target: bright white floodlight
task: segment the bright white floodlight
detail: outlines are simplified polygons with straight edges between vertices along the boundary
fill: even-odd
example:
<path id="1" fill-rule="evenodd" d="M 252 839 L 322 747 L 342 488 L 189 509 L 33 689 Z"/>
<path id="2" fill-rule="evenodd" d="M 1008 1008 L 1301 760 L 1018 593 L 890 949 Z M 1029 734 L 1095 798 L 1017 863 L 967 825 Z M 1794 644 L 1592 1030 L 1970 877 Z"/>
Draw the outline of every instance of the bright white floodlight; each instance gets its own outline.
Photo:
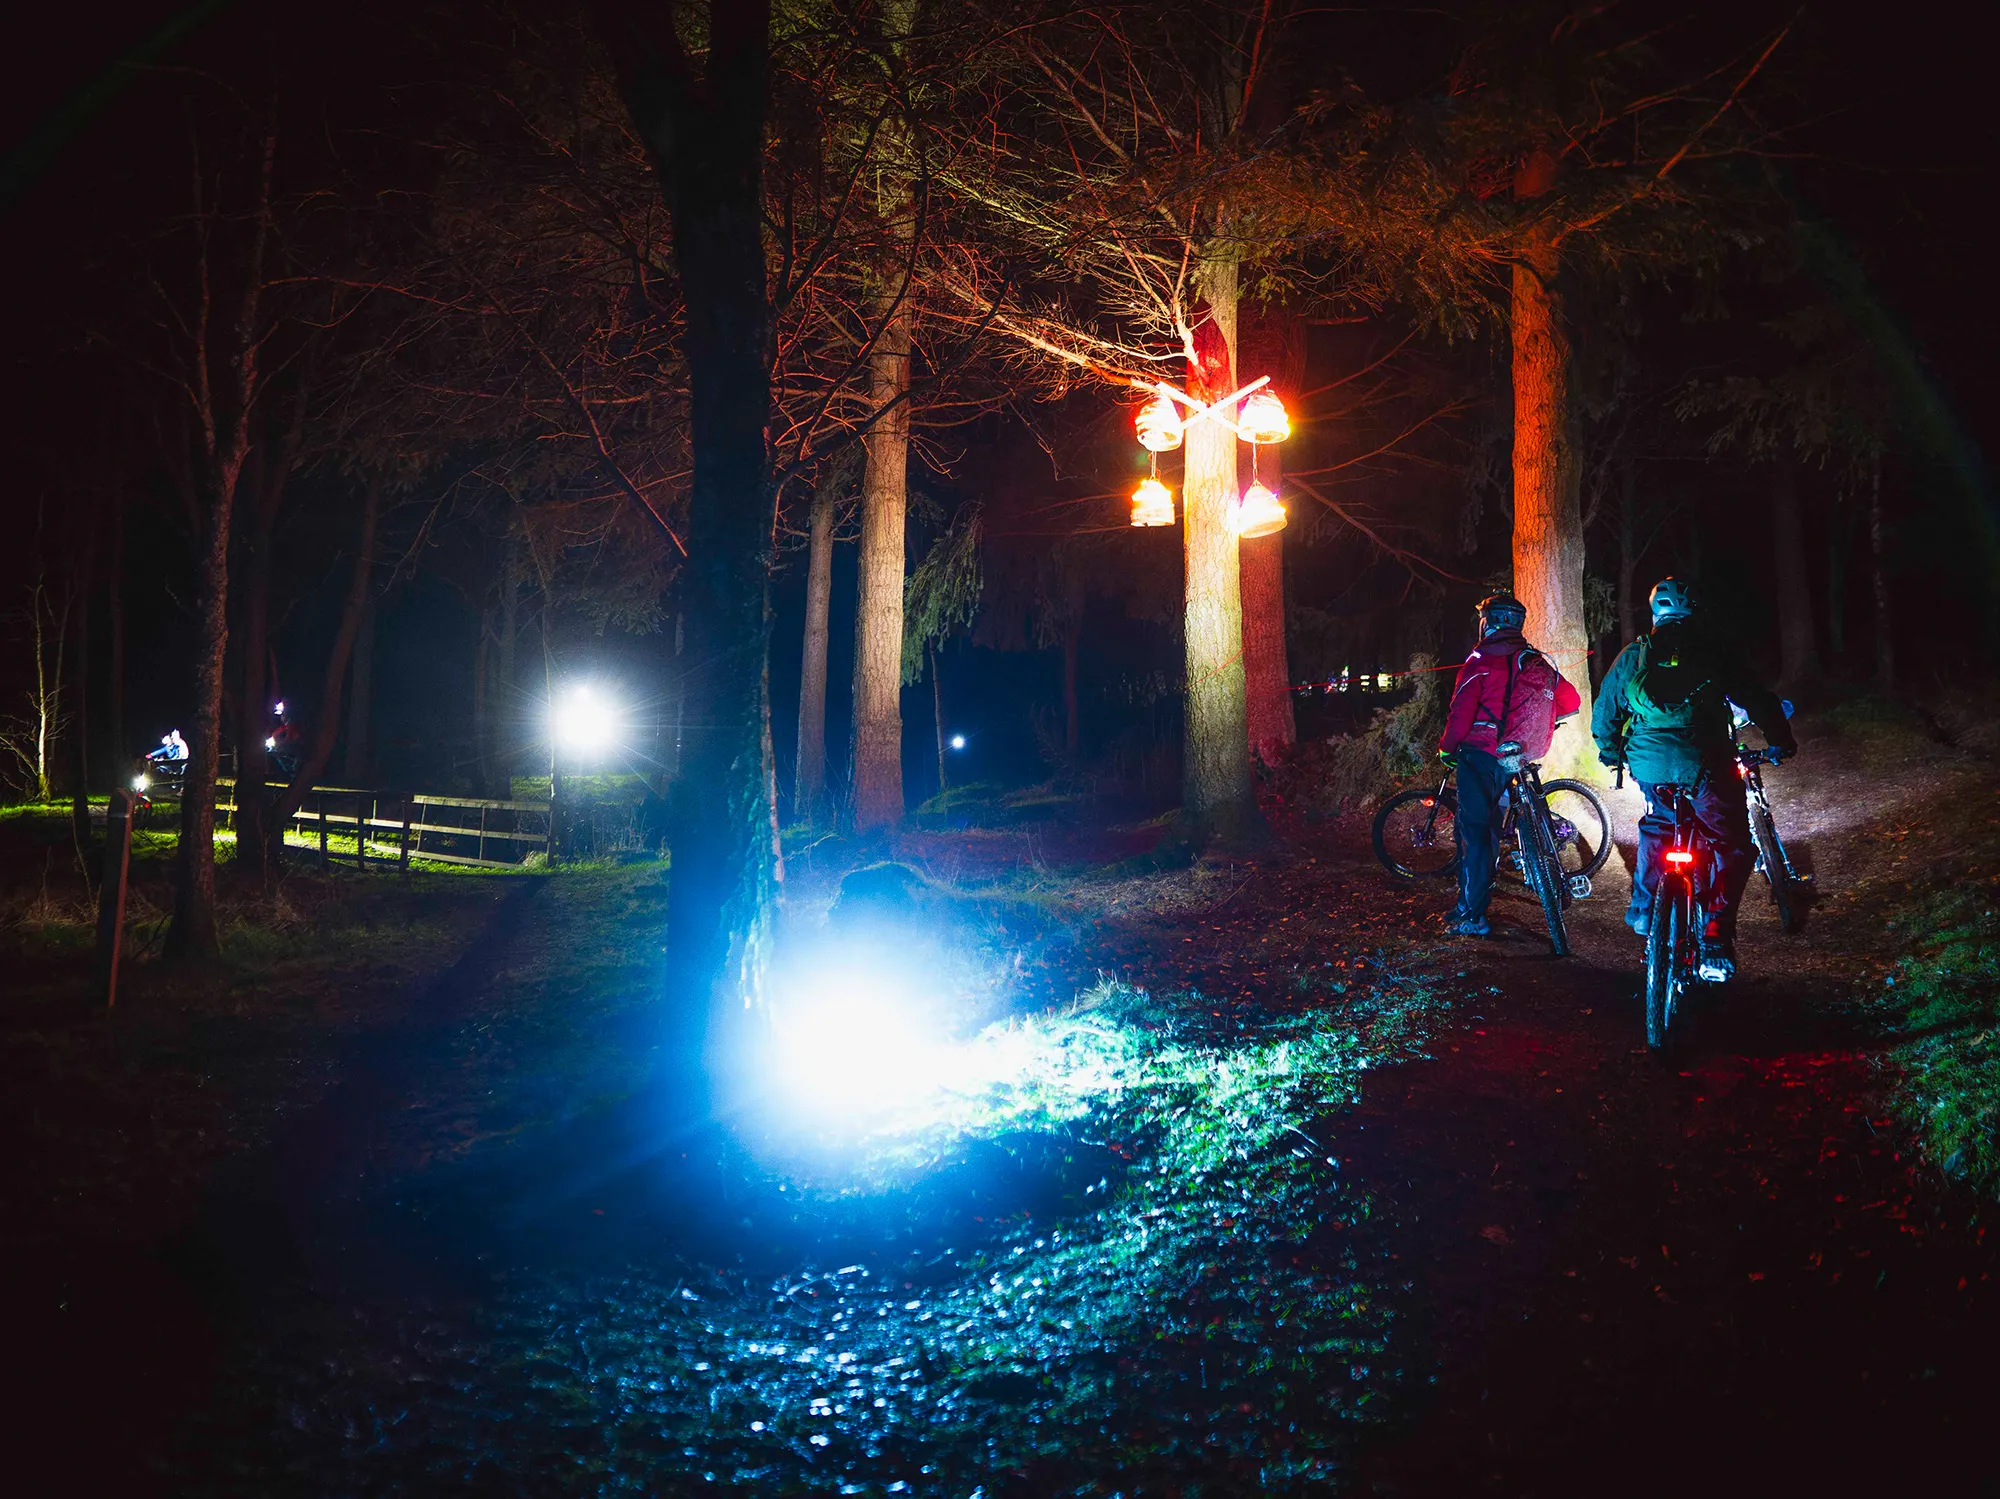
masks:
<path id="1" fill-rule="evenodd" d="M 934 1031 L 934 1018 L 907 987 L 907 979 L 893 964 L 856 957 L 804 970 L 792 976 L 774 1007 L 775 1079 L 779 1096 L 823 1110 L 872 1112 L 936 1089 L 946 1048 Z"/>
<path id="2" fill-rule="evenodd" d="M 950 748 L 955 751 L 962 751 L 966 748 L 967 740 L 965 734 L 955 734 L 949 740 Z"/>
<path id="3" fill-rule="evenodd" d="M 590 684 L 584 683 L 573 687 L 559 699 L 554 708 L 553 723 L 555 734 L 562 748 L 573 753 L 588 755 L 613 747 L 619 740 L 622 728 L 622 715 L 616 702 Z"/>

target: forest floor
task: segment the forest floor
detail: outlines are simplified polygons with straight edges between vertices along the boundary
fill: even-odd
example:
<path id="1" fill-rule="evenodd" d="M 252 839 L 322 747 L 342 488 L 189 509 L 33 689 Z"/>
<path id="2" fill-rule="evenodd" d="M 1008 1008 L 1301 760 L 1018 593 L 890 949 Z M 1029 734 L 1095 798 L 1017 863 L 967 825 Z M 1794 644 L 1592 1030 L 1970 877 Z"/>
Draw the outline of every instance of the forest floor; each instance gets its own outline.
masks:
<path id="1" fill-rule="evenodd" d="M 1293 826 L 1267 859 L 1151 871 L 1148 826 L 1107 827 L 1085 815 L 904 836 L 894 854 L 925 874 L 909 944 L 949 1023 L 925 1058 L 950 1085 L 874 1098 L 840 1091 L 833 1054 L 778 1091 L 820 1112 L 803 1130 L 756 1110 L 704 1125 L 650 1083 L 665 871 L 649 865 L 518 880 L 295 876 L 275 901 L 243 900 L 220 968 L 183 973 L 143 959 L 161 870 L 142 866 L 141 961 L 112 1015 L 84 1006 L 81 891 L 66 891 L 50 830 L 10 820 L 0 1027 L 0 1290 L 17 1372 L 10 1465 L 36 1492 L 241 1494 L 932 1493 L 958 1496 L 1686 1492 L 2000 1492 L 1991 1428 L 2000 1309 L 1990 1205 L 1936 1165 L 1902 1062 L 1917 1039 L 1892 999 L 1938 898 L 1987 900 L 2000 873 L 2000 776 L 1982 731 L 1850 707 L 1804 725 L 1805 755 L 1769 776 L 1781 823 L 1824 892 L 1799 936 L 1783 936 L 1753 885 L 1741 942 L 1744 974 L 1668 1063 L 1644 1051 L 1621 853 L 1574 919 L 1576 957 L 1551 961 L 1528 903 L 1503 889 L 1491 941 L 1442 937 L 1444 891 L 1389 881 L 1355 820 Z M 792 870 L 797 919 L 809 925 L 851 863 L 822 848 Z"/>

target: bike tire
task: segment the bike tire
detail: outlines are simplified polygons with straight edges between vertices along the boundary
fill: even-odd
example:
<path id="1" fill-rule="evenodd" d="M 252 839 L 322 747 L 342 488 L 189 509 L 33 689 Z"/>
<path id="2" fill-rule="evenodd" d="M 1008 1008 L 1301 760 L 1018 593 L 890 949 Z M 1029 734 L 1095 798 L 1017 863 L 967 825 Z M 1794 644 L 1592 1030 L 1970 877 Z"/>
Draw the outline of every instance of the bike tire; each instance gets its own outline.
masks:
<path id="1" fill-rule="evenodd" d="M 1788 934 L 1795 933 L 1799 928 L 1796 893 L 1792 887 L 1785 858 L 1772 817 L 1760 806 L 1753 811 L 1752 832 L 1782 931 Z"/>
<path id="2" fill-rule="evenodd" d="M 1394 877 L 1414 881 L 1456 875 L 1458 860 L 1455 826 L 1455 800 L 1452 795 L 1415 787 L 1388 799 L 1377 813 L 1372 830 L 1373 845 L 1379 861 Z M 1420 826 L 1424 831 L 1414 840 L 1405 830 Z"/>
<path id="3" fill-rule="evenodd" d="M 1552 815 L 1570 824 L 1576 836 L 1558 845 L 1558 862 L 1566 873 L 1593 876 L 1607 863 L 1612 847 L 1611 828 L 1606 810 L 1597 792 L 1585 782 L 1568 779 L 1557 779 L 1542 784 L 1543 795 Z M 1576 799 L 1582 807 L 1558 800 L 1558 796 Z"/>
<path id="4" fill-rule="evenodd" d="M 1570 948 L 1564 913 L 1568 898 L 1566 879 L 1561 872 L 1546 822 L 1538 817 L 1529 817 L 1529 836 L 1521 840 L 1524 873 L 1542 908 L 1549 933 L 1552 955 L 1559 958 L 1569 956 Z"/>
<path id="5" fill-rule="evenodd" d="M 1645 955 L 1645 1027 L 1647 1047 L 1660 1052 L 1669 1046 L 1678 1016 L 1681 983 L 1682 949 L 1688 940 L 1683 915 L 1684 902 L 1679 898 L 1678 877 L 1662 877 L 1654 892 Z"/>

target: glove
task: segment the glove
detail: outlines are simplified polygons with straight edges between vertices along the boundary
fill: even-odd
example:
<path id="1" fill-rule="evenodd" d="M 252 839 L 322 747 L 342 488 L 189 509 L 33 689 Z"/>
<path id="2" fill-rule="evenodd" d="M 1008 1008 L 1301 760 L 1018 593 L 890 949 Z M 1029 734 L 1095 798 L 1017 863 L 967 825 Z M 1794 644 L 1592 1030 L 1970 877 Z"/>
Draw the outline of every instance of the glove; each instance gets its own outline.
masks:
<path id="1" fill-rule="evenodd" d="M 1794 742 L 1789 744 L 1777 744 L 1769 746 L 1770 760 L 1773 765 L 1780 764 L 1798 753 L 1798 745 Z"/>
<path id="2" fill-rule="evenodd" d="M 1437 752 L 1438 759 L 1442 762 L 1445 767 L 1453 769 L 1457 767 L 1458 759 L 1457 750 L 1448 750 L 1441 747 Z"/>

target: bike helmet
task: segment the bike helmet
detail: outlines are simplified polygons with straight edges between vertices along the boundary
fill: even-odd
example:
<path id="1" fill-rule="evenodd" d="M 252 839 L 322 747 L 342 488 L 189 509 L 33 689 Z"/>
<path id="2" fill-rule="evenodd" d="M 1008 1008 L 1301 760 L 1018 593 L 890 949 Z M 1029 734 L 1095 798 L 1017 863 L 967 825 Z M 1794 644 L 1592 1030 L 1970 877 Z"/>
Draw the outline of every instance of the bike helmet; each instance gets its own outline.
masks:
<path id="1" fill-rule="evenodd" d="M 1481 637 L 1505 629 L 1521 630 L 1525 625 L 1528 610 L 1524 604 L 1509 593 L 1502 592 L 1493 594 L 1482 600 L 1477 607 Z"/>
<path id="2" fill-rule="evenodd" d="M 1661 580 L 1653 589 L 1649 599 L 1653 623 L 1657 625 L 1670 620 L 1686 619 L 1693 614 L 1693 601 L 1691 592 L 1687 585 L 1678 579 L 1670 577 Z"/>

